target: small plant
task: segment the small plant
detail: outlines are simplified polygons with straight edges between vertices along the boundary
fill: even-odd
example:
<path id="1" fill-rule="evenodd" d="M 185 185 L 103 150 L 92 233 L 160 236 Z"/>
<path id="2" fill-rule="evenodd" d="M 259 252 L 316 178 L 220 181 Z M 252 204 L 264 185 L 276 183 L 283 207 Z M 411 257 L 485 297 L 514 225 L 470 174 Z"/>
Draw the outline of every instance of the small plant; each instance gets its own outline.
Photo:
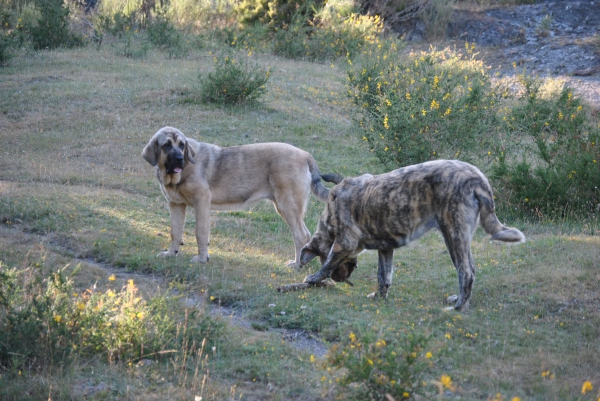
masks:
<path id="1" fill-rule="evenodd" d="M 199 88 L 201 100 L 205 102 L 209 102 L 225 104 L 238 104 L 253 101 L 257 99 L 266 92 L 266 84 L 270 76 L 270 70 L 252 62 L 247 59 L 235 58 L 229 55 L 214 56 L 214 71 L 199 77 L 200 84 Z"/>
<path id="2" fill-rule="evenodd" d="M 550 32 L 551 24 L 552 26 L 553 18 L 549 15 L 547 14 L 541 21 L 539 25 L 538 25 L 536 29 L 536 33 L 541 37 L 545 37 L 549 36 Z"/>
<path id="3" fill-rule="evenodd" d="M 428 340 L 425 335 L 414 332 L 407 333 L 387 331 L 385 335 L 379 336 L 375 332 L 370 331 L 361 336 L 351 333 L 346 340 L 332 346 L 328 354 L 325 366 L 328 370 L 334 369 L 339 375 L 335 380 L 347 394 L 355 399 L 384 400 L 402 400 L 411 399 L 416 394 L 425 395 L 426 390 L 423 378 L 428 372 L 431 362 L 432 354 L 426 350 Z"/>

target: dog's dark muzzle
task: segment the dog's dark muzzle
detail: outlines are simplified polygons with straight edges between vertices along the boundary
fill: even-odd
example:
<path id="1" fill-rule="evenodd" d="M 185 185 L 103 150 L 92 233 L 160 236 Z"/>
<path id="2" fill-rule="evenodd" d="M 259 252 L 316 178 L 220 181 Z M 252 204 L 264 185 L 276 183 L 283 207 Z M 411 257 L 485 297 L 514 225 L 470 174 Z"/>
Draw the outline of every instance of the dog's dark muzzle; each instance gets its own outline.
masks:
<path id="1" fill-rule="evenodd" d="M 167 174 L 181 173 L 183 169 L 184 165 L 184 158 L 183 153 L 177 148 L 170 151 L 167 155 L 167 160 L 165 166 Z"/>

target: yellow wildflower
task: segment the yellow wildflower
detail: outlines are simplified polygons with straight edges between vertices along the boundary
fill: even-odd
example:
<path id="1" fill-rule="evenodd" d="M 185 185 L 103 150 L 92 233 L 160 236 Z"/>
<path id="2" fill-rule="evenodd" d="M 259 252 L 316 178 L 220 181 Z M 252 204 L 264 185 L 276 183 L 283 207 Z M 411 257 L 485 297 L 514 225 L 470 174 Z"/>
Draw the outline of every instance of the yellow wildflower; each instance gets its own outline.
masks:
<path id="1" fill-rule="evenodd" d="M 589 381 L 585 381 L 583 384 L 581 392 L 582 394 L 586 394 L 589 391 L 593 390 L 593 386 L 591 382 Z"/>

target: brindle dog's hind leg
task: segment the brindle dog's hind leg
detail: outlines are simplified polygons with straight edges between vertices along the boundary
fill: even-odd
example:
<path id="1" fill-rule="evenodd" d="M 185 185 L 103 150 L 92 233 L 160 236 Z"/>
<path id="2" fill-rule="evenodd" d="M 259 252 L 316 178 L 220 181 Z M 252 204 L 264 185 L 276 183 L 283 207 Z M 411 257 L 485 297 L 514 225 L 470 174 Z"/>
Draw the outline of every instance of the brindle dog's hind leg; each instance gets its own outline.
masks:
<path id="1" fill-rule="evenodd" d="M 474 262 L 470 247 L 471 241 L 471 236 L 469 230 L 457 230 L 452 234 L 448 233 L 447 230 L 441 229 L 453 263 L 457 271 L 458 275 L 460 293 L 458 297 L 452 296 L 447 299 L 451 303 L 456 297 L 456 302 L 454 306 L 455 311 L 468 308 L 475 276 Z"/>

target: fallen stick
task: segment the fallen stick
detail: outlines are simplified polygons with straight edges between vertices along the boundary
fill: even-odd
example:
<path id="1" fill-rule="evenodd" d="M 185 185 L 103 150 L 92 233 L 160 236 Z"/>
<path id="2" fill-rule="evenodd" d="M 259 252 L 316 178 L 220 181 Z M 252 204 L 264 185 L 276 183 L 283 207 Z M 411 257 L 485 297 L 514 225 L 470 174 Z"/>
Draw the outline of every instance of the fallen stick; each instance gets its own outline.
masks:
<path id="1" fill-rule="evenodd" d="M 286 285 L 277 288 L 277 291 L 282 293 L 287 292 L 307 289 L 313 287 L 332 287 L 336 285 L 334 281 L 323 281 L 316 283 L 298 283 Z"/>

